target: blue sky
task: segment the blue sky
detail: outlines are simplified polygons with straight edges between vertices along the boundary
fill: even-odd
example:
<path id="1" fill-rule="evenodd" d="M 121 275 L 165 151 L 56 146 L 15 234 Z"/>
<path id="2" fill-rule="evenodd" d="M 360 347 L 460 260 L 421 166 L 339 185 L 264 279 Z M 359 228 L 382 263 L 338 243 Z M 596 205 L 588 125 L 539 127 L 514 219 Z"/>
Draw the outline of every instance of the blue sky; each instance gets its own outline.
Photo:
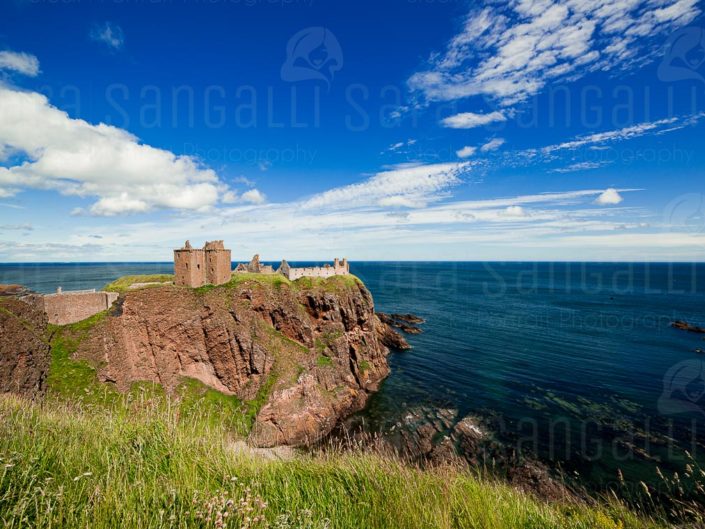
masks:
<path id="1" fill-rule="evenodd" d="M 702 5 L 694 0 L 532 1 L 470 3 L 453 1 L 325 2 L 320 0 L 104 1 L 99 2 L 14 0 L 0 6 L 0 261 L 111 261 L 170 260 L 172 248 L 184 242 L 224 239 L 238 260 L 259 252 L 263 259 L 319 260 L 342 254 L 353 260 L 703 260 L 705 254 L 705 21 Z"/>

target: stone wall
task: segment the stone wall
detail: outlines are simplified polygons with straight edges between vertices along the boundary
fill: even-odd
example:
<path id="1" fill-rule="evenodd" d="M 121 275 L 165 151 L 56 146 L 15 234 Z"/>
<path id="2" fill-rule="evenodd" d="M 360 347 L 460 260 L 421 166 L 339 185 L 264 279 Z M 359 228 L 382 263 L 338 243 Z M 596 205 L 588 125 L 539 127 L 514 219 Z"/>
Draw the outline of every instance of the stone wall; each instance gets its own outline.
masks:
<path id="1" fill-rule="evenodd" d="M 85 319 L 109 308 L 118 299 L 118 293 L 108 292 L 98 292 L 92 290 L 90 291 L 75 291 L 63 292 L 59 291 L 55 294 L 44 295 L 42 298 L 43 309 L 47 315 L 49 323 L 60 325 L 64 325 L 77 322 Z"/>

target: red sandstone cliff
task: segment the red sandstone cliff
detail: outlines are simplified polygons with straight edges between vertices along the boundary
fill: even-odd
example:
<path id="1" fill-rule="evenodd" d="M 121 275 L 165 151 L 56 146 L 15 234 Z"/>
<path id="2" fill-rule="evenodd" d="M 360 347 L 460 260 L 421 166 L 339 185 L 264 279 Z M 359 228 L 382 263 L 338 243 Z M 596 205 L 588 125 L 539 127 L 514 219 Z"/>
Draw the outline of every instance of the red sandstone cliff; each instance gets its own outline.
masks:
<path id="1" fill-rule="evenodd" d="M 0 335 L 0 393 L 11 392 L 33 397 L 43 395 L 46 389 L 46 382 L 50 361 L 50 347 L 46 337 L 47 318 L 39 303 L 29 297 L 25 301 L 13 296 L 2 296 L 6 291 L 0 286 Z M 17 294 L 22 294 L 21 289 L 17 289 Z"/>
<path id="2" fill-rule="evenodd" d="M 328 433 L 340 418 L 362 408 L 370 394 L 388 373 L 387 348 L 381 341 L 388 339 L 389 331 L 374 313 L 372 296 L 364 286 L 348 277 L 330 279 L 307 288 L 300 285 L 253 280 L 237 284 L 196 290 L 171 286 L 145 289 L 124 294 L 106 319 L 93 328 L 76 353 L 77 357 L 87 359 L 97 366 L 99 378 L 125 391 L 133 381 L 144 380 L 159 382 L 168 390 L 175 388 L 183 377 L 195 378 L 220 391 L 236 395 L 243 400 L 262 398 L 264 403 L 257 416 L 250 438 L 260 446 L 308 444 Z"/>

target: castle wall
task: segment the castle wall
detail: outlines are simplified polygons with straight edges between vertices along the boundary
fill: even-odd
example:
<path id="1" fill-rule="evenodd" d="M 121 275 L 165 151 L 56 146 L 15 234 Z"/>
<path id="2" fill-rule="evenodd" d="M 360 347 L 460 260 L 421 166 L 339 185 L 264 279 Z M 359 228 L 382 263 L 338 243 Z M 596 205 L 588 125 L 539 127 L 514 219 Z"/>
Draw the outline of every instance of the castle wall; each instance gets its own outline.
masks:
<path id="1" fill-rule="evenodd" d="M 47 315 L 49 323 L 60 325 L 64 325 L 81 321 L 109 308 L 117 299 L 120 294 L 111 292 L 81 291 L 68 292 L 44 295 L 42 299 L 43 308 Z"/>
<path id="2" fill-rule="evenodd" d="M 299 279 L 304 277 L 325 278 L 341 275 L 345 275 L 349 274 L 349 265 L 345 259 L 341 262 L 335 259 L 333 266 L 315 267 L 297 267 L 299 268 L 289 267 L 288 265 L 280 267 L 281 273 L 291 280 Z"/>
<path id="3" fill-rule="evenodd" d="M 218 285 L 226 283 L 230 281 L 232 273 L 231 254 L 231 250 L 219 249 L 205 249 L 206 275 L 205 281 L 209 284 Z"/>
<path id="4" fill-rule="evenodd" d="M 179 250 L 174 250 L 174 268 L 175 284 L 182 286 L 199 287 L 206 284 L 206 266 L 204 249 L 181 249 Z"/>

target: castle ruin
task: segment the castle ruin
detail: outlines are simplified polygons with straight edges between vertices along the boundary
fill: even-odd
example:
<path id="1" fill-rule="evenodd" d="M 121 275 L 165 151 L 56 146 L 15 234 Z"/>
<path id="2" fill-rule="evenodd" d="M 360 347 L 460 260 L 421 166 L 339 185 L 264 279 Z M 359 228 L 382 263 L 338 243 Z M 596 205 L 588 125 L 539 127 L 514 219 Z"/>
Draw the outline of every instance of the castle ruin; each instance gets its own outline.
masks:
<path id="1" fill-rule="evenodd" d="M 259 255 L 255 255 L 248 264 L 240 263 L 235 270 L 236 273 L 254 273 L 269 274 L 278 273 L 283 275 L 291 281 L 305 277 L 311 277 L 326 278 L 341 275 L 349 275 L 349 264 L 345 258 L 341 260 L 335 258 L 332 267 L 329 263 L 323 266 L 309 267 L 291 267 L 286 260 L 282 260 L 279 267 L 275 272 L 271 265 L 263 265 L 259 259 Z"/>
<path id="2" fill-rule="evenodd" d="M 222 240 L 205 242 L 204 248 L 193 248 L 188 240 L 182 249 L 174 249 L 174 281 L 176 285 L 194 287 L 199 287 L 207 284 L 218 285 L 226 283 L 231 279 L 231 250 L 225 248 Z"/>

